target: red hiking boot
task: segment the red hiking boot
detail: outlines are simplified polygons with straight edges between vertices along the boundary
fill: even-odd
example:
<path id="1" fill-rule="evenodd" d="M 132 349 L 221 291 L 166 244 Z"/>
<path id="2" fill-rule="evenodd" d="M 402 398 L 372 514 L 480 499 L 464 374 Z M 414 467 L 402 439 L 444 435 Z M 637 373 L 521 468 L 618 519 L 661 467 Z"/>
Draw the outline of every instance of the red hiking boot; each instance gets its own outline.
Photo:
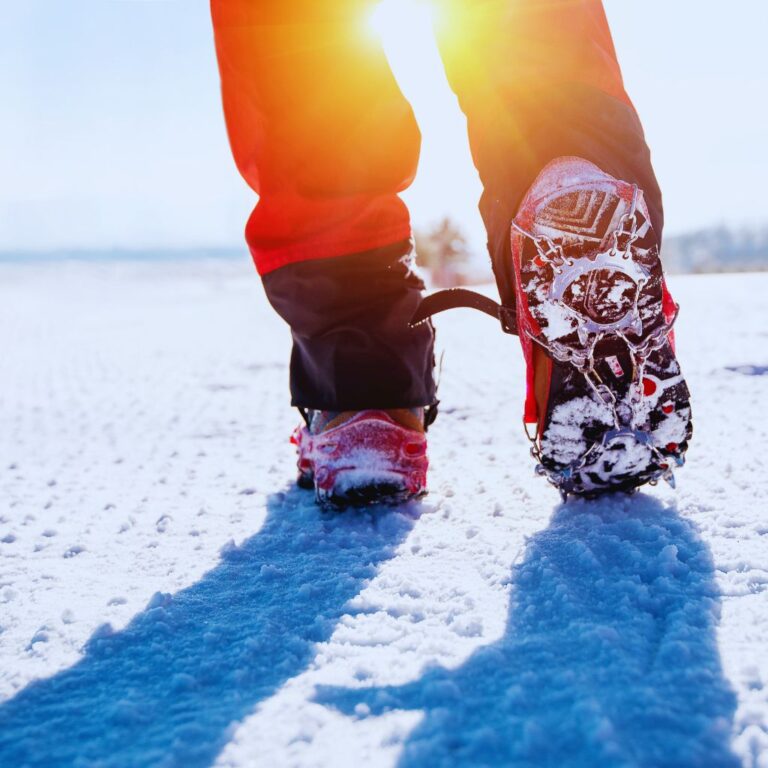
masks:
<path id="1" fill-rule="evenodd" d="M 672 482 L 672 468 L 682 465 L 692 431 L 689 392 L 675 357 L 672 327 L 678 310 L 665 285 L 658 246 L 641 190 L 634 185 L 614 179 L 589 162 L 578 158 L 559 158 L 544 169 L 527 194 L 512 225 L 511 242 L 516 288 L 517 326 L 527 365 L 527 392 L 525 420 L 541 472 L 564 494 L 591 494 L 608 490 L 627 490 L 662 477 Z"/>
<path id="2" fill-rule="evenodd" d="M 399 409 L 395 410 L 370 410 L 341 412 L 307 411 L 307 425 L 298 427 L 291 439 L 298 449 L 299 486 L 314 488 L 317 500 L 321 505 L 339 508 L 377 504 L 397 504 L 426 494 L 427 444 L 423 409 Z"/>

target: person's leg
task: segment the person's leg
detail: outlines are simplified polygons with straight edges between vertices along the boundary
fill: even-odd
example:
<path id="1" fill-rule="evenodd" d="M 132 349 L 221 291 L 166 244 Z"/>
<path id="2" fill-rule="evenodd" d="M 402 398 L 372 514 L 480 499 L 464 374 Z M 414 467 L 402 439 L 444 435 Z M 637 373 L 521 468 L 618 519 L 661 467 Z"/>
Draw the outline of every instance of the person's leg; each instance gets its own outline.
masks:
<path id="1" fill-rule="evenodd" d="M 509 261 L 509 225 L 525 194 L 543 168 L 556 157 L 573 156 L 586 159 L 614 177 L 636 184 L 643 190 L 657 237 L 661 236 L 663 219 L 661 195 L 653 170 L 641 123 L 625 89 L 601 0 L 444 0 L 445 21 L 439 41 L 448 78 L 467 117 L 472 153 L 484 187 L 480 208 L 488 230 L 490 251 L 495 268 Z M 512 289 L 505 275 L 496 270 L 503 301 L 512 298 Z"/>
<path id="2" fill-rule="evenodd" d="M 441 44 L 447 73 L 467 117 L 471 150 L 485 189 L 480 208 L 488 230 L 490 252 L 506 318 L 514 315 L 527 365 L 526 423 L 540 471 L 565 494 L 633 488 L 663 476 L 671 480 L 672 467 L 683 463 L 692 428 L 689 394 L 676 360 L 671 328 L 677 310 L 666 288 L 659 258 L 663 218 L 661 197 L 639 119 L 624 87 L 601 0 L 445 0 L 447 17 Z"/>
<path id="3" fill-rule="evenodd" d="M 370 0 L 296 0 L 211 0 L 211 5 L 227 129 L 237 167 L 260 198 L 246 226 L 246 238 L 270 302 L 291 328 L 293 340 L 290 375 L 292 404 L 300 408 L 308 425 L 293 436 L 299 452 L 299 483 L 313 486 L 320 502 L 338 504 L 398 501 L 422 494 L 426 487 L 426 424 L 436 414 L 432 325 L 410 328 L 410 321 L 421 300 L 424 284 L 413 271 L 409 213 L 397 194 L 410 184 L 416 171 L 421 138 L 410 106 L 401 94 L 380 44 L 367 29 Z"/>
<path id="4" fill-rule="evenodd" d="M 291 359 L 291 391 L 294 405 L 309 409 L 343 411 L 371 408 L 389 409 L 431 406 L 435 399 L 433 333 L 430 325 L 409 328 L 409 322 L 420 304 L 424 285 L 410 265 L 410 243 L 406 241 L 361 254 L 301 262 L 271 272 L 262 277 L 268 298 L 278 312 L 291 326 L 294 344 Z"/>
<path id="5" fill-rule="evenodd" d="M 401 94 L 380 47 L 366 32 L 366 0 L 326 3 L 321 0 L 300 0 L 288 3 L 277 0 L 211 0 L 211 6 L 226 122 L 235 162 L 247 182 L 259 195 L 259 201 L 247 225 L 247 239 L 261 275 L 289 263 L 361 252 L 407 239 L 410 235 L 408 212 L 396 193 L 406 187 L 415 175 L 420 137 L 411 109 Z"/>
<path id="6" fill-rule="evenodd" d="M 423 285 L 410 269 L 410 223 L 406 207 L 397 195 L 415 176 L 421 137 L 410 106 L 401 94 L 379 43 L 367 31 L 368 0 L 282 2 L 278 0 L 212 0 L 211 6 L 227 128 L 237 167 L 260 198 L 246 228 L 247 241 L 271 303 L 292 328 L 294 343 L 291 372 L 292 404 L 303 408 L 336 410 L 425 406 L 434 403 L 432 327 L 409 328 L 409 320 L 418 305 Z"/>

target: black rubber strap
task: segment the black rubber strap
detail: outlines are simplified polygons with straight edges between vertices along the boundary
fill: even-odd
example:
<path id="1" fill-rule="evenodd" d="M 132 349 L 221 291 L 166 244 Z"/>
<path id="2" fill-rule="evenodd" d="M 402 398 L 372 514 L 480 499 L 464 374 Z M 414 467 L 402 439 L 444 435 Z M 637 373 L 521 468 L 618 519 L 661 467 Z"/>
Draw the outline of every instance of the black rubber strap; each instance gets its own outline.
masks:
<path id="1" fill-rule="evenodd" d="M 425 297 L 410 322 L 411 326 L 416 326 L 424 322 L 434 315 L 447 310 L 458 308 L 471 308 L 482 312 L 500 321 L 503 332 L 514 335 L 518 335 L 516 314 L 515 308 L 503 305 L 484 295 L 472 290 L 461 288 L 452 288 L 439 291 Z"/>

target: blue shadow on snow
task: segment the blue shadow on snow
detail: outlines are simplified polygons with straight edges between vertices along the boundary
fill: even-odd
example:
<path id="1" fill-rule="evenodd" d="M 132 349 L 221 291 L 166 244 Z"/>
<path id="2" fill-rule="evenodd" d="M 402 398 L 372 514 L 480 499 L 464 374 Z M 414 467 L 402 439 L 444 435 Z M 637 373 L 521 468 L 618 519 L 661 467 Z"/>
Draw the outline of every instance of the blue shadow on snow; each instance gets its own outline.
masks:
<path id="1" fill-rule="evenodd" d="M 768 366 L 764 365 L 741 365 L 739 366 L 726 366 L 725 370 L 736 373 L 749 376 L 763 376 L 768 375 Z"/>
<path id="2" fill-rule="evenodd" d="M 457 670 L 429 667 L 417 681 L 397 687 L 343 689 L 319 687 L 315 700 L 357 717 L 398 709 L 424 711 L 424 718 L 407 739 L 399 762 L 400 768 L 505 766 L 609 768 L 614 766 L 660 768 L 667 766 L 735 768 L 739 763 L 728 746 L 736 700 L 723 676 L 715 635 L 720 605 L 711 554 L 690 523 L 654 499 L 641 495 L 607 497 L 597 501 L 573 501 L 557 509 L 548 528 L 531 537 L 521 561 L 513 568 L 510 613 L 503 638 L 478 650 Z"/>
<path id="3" fill-rule="evenodd" d="M 294 489 L 270 497 L 266 522 L 257 535 L 222 552 L 222 561 L 196 584 L 174 595 L 158 595 L 122 632 L 97 631 L 87 645 L 83 660 L 51 678 L 32 683 L 0 707 L 0 765 L 16 768 L 42 766 L 185 766 L 209 766 L 228 740 L 230 726 L 250 714 L 256 706 L 289 679 L 302 672 L 314 657 L 314 644 L 329 638 L 346 605 L 375 573 L 381 563 L 391 558 L 411 529 L 420 509 L 416 503 L 396 510 L 370 511 L 330 515 L 319 512 L 308 493 Z"/>

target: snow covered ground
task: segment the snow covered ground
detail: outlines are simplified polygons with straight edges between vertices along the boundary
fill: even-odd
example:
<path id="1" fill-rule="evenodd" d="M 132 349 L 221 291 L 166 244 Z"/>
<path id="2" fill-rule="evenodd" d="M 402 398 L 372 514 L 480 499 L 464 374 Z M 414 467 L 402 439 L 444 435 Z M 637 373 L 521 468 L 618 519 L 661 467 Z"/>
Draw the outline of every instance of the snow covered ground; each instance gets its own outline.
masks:
<path id="1" fill-rule="evenodd" d="M 446 351 L 441 387 L 442 413 L 431 432 L 431 495 L 397 511 L 322 514 L 292 483 L 294 458 L 286 438 L 297 419 L 286 403 L 288 332 L 270 312 L 249 262 L 220 262 L 0 265 L 0 764 L 4 766 L 732 766 L 768 766 L 768 274 L 675 278 L 671 287 L 683 307 L 678 328 L 679 354 L 694 395 L 695 438 L 677 492 L 659 486 L 642 494 L 560 504 L 557 494 L 533 473 L 521 427 L 522 363 L 518 345 L 482 316 L 462 311 L 438 319 L 439 340 Z"/>

